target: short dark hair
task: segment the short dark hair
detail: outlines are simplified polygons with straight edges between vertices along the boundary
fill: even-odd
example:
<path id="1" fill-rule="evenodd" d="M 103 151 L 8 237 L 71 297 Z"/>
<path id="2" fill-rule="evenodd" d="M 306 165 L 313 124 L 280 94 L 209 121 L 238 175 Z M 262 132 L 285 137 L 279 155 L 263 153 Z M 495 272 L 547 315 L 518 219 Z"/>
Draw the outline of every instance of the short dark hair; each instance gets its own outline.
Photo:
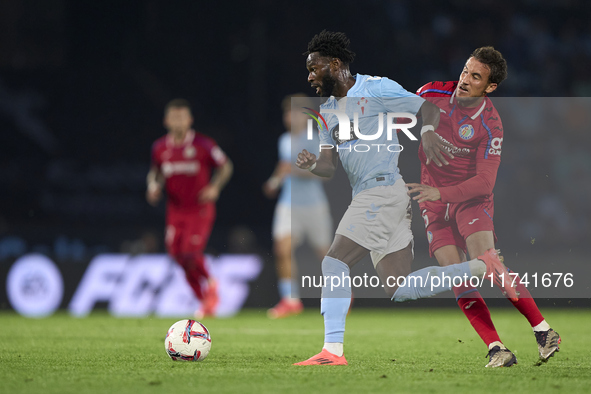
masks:
<path id="1" fill-rule="evenodd" d="M 322 57 L 326 56 L 340 59 L 345 65 L 353 62 L 356 54 L 349 49 L 350 41 L 344 33 L 340 32 L 332 32 L 324 30 L 313 37 L 311 41 L 308 44 L 307 51 L 303 54 L 306 56 L 314 52 L 318 52 Z"/>
<path id="2" fill-rule="evenodd" d="M 490 69 L 489 82 L 499 84 L 507 78 L 507 64 L 501 53 L 492 46 L 486 46 L 475 49 L 471 56 L 480 62 L 486 65 Z"/>
<path id="3" fill-rule="evenodd" d="M 177 98 L 172 100 L 167 103 L 164 109 L 164 114 L 166 115 L 168 111 L 172 108 L 178 109 L 179 108 L 187 108 L 191 114 L 191 106 L 189 102 L 185 99 L 179 98 Z"/>

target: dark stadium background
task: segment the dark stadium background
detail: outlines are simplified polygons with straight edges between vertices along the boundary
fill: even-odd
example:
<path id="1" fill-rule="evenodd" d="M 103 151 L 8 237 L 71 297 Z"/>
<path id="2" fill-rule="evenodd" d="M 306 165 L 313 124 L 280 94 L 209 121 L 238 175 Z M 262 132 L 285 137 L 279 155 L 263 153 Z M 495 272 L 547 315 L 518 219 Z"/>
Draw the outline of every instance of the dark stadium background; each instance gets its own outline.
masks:
<path id="1" fill-rule="evenodd" d="M 196 129 L 214 137 L 235 163 L 235 175 L 219 199 L 217 223 L 210 243 L 210 252 L 258 252 L 267 262 L 247 305 L 270 306 L 277 300 L 271 254 L 271 224 L 274 202 L 263 197 L 261 187 L 277 161 L 276 141 L 282 130 L 280 103 L 285 95 L 297 92 L 313 93 L 307 82 L 303 53 L 310 38 L 324 28 L 347 32 L 357 56 L 351 71 L 390 77 L 411 91 L 429 81 L 456 79 L 469 53 L 478 46 L 492 45 L 501 50 L 509 63 L 509 79 L 500 86 L 496 97 L 546 96 L 551 97 L 591 96 L 591 3 L 584 1 L 462 1 L 413 1 L 409 0 L 320 2 L 255 0 L 250 2 L 150 1 L 0 0 L 0 272 L 2 279 L 17 256 L 34 251 L 48 254 L 79 278 L 91 256 L 103 252 L 162 251 L 164 207 L 153 209 L 145 202 L 144 195 L 151 143 L 163 133 L 162 108 L 171 98 L 184 97 L 194 105 Z M 528 253 L 548 259 L 581 253 L 591 233 L 589 130 L 564 135 L 558 156 L 555 135 L 537 134 L 505 129 L 504 155 L 496 186 L 496 227 L 500 245 L 509 254 Z M 400 164 L 406 180 L 418 180 L 416 144 L 403 153 Z M 424 256 L 427 245 L 420 216 L 414 215 L 417 256 Z M 3 290 L 1 308 L 8 308 Z"/>

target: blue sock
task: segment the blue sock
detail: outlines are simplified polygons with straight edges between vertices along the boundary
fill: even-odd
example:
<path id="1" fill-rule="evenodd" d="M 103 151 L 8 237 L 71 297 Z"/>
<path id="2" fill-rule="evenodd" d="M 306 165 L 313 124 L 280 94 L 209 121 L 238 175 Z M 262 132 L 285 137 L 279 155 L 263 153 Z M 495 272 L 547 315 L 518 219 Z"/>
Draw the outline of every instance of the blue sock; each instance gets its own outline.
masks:
<path id="1" fill-rule="evenodd" d="M 455 277 L 460 277 L 463 281 L 472 277 L 469 262 L 464 262 L 460 264 L 454 264 L 443 267 L 431 266 L 433 267 L 427 267 L 411 273 L 406 278 L 404 285 L 399 287 L 392 298 L 396 302 L 401 302 L 423 298 L 430 297 L 452 289 Z M 456 286 L 460 279 L 456 279 Z"/>
<path id="2" fill-rule="evenodd" d="M 325 256 L 322 262 L 322 272 L 325 282 L 322 289 L 321 312 L 324 318 L 325 328 L 325 343 L 331 343 L 335 342 L 340 343 L 344 343 L 345 322 L 347 313 L 351 302 L 351 283 L 349 274 L 350 272 L 349 267 L 344 263 L 331 257 Z"/>
<path id="3" fill-rule="evenodd" d="M 279 294 L 281 298 L 291 298 L 292 296 L 292 288 L 291 279 L 287 279 L 283 278 L 279 280 L 278 284 Z"/>

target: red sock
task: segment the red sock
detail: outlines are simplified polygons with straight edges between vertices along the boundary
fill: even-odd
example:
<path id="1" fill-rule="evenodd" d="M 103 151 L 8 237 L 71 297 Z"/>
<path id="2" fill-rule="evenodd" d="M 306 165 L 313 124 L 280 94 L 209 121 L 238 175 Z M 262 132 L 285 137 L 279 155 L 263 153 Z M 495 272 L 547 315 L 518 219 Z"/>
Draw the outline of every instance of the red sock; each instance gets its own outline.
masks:
<path id="1" fill-rule="evenodd" d="M 527 289 L 522 283 L 519 277 L 515 278 L 517 283 L 516 290 L 519 297 L 517 302 L 510 301 L 528 321 L 532 327 L 533 327 L 541 323 L 544 319 L 535 302 L 529 291 Z M 510 269 L 509 272 L 513 272 Z"/>
<path id="2" fill-rule="evenodd" d="M 491 319 L 490 312 L 485 302 L 476 288 L 470 286 L 462 285 L 463 286 L 454 287 L 453 289 L 458 305 L 468 319 L 475 330 L 487 346 L 491 343 L 497 341 L 501 341 Z"/>

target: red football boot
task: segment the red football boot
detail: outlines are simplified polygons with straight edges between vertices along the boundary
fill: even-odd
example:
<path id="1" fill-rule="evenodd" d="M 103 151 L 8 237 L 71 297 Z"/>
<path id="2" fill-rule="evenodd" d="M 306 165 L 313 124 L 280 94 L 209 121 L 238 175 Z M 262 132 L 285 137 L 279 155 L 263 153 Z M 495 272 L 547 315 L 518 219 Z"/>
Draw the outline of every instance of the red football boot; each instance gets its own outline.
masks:
<path id="1" fill-rule="evenodd" d="M 282 298 L 276 306 L 272 308 L 267 311 L 267 316 L 272 319 L 276 319 L 283 318 L 290 316 L 297 315 L 303 311 L 303 303 L 298 299 L 292 299 Z"/>

